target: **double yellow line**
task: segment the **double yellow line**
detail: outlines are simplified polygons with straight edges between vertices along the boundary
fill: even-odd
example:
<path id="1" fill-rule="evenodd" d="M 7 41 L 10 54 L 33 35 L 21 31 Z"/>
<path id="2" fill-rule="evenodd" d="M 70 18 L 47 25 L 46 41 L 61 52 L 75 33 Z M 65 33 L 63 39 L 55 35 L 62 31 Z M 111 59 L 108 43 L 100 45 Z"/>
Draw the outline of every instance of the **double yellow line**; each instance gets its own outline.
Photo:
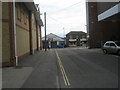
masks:
<path id="1" fill-rule="evenodd" d="M 70 86 L 70 83 L 67 76 L 64 68 L 60 58 L 57 52 L 57 50 L 55 50 L 55 51 L 57 58 L 60 68 L 63 78 L 64 82 L 66 86 Z"/>

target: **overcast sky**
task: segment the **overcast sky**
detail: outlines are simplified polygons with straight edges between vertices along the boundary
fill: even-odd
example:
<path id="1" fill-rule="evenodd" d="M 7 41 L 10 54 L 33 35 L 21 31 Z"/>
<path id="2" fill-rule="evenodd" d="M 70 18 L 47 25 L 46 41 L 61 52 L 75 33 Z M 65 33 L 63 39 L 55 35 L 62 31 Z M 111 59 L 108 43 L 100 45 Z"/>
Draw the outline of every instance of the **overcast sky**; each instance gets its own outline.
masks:
<path id="1" fill-rule="evenodd" d="M 47 14 L 47 23 L 46 21 L 47 25 L 47 34 L 52 33 L 62 37 L 66 34 L 70 32 L 71 31 L 82 31 L 86 32 L 86 13 L 85 0 L 35 0 L 35 3 L 38 3 L 40 8 L 40 10 L 43 15 L 41 15 L 42 20 L 44 21 L 44 12 L 48 13 Z M 44 36 L 44 26 L 42 29 L 42 36 Z"/>

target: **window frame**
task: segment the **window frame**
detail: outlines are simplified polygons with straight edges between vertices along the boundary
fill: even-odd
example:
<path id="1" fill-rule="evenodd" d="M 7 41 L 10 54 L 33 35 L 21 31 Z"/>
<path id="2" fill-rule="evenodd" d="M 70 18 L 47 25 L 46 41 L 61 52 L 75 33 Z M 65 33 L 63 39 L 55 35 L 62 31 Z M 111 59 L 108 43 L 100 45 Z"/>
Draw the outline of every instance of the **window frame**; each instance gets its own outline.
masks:
<path id="1" fill-rule="evenodd" d="M 110 43 L 104 43 L 106 44 L 103 46 L 108 47 L 110 46 Z M 108 44 L 108 45 L 107 46 L 107 44 Z"/>

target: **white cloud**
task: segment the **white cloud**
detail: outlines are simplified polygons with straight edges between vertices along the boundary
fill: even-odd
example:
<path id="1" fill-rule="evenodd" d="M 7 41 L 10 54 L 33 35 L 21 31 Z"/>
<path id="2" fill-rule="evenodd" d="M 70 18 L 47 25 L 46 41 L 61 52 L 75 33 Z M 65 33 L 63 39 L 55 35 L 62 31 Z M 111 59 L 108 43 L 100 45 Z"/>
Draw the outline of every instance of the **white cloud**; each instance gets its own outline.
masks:
<path id="1" fill-rule="evenodd" d="M 85 0 L 34 0 L 37 1 L 35 2 L 40 4 L 40 7 L 41 13 L 46 12 L 47 14 L 47 34 L 52 33 L 56 34 L 57 35 L 63 36 L 65 31 L 65 34 L 71 31 L 85 31 L 86 33 L 86 13 L 85 4 Z M 42 28 L 42 36 L 44 36 L 44 28 Z M 42 14 L 41 18 L 42 16 L 42 18 L 44 22 L 44 18 Z M 63 31 L 63 27 L 65 28 Z"/>

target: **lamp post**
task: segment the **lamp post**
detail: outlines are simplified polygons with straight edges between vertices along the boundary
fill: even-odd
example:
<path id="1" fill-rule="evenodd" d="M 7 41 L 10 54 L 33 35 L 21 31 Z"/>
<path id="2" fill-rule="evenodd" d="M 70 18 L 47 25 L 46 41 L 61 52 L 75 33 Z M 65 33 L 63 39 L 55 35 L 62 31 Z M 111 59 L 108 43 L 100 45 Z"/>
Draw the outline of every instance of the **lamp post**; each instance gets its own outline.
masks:
<path id="1" fill-rule="evenodd" d="M 89 42 L 89 39 L 90 35 L 89 37 L 88 25 L 85 25 L 87 30 L 87 34 L 86 38 L 87 40 L 86 46 L 88 49 L 89 44 L 88 40 Z"/>
<path id="2" fill-rule="evenodd" d="M 47 47 L 46 36 L 46 12 L 44 12 L 44 22 L 45 28 L 44 26 L 45 32 L 45 51 L 47 51 Z"/>

